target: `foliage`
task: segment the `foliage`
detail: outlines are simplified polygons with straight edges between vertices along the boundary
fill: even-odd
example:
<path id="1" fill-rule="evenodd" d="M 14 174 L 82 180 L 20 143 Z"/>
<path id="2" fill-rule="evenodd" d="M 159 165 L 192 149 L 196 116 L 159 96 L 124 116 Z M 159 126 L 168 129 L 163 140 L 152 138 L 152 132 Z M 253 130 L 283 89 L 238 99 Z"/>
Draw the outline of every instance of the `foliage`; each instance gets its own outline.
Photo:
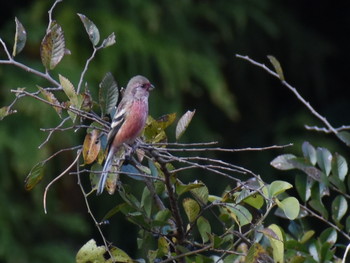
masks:
<path id="1" fill-rule="evenodd" d="M 344 244 L 337 239 L 340 234 L 349 242 L 350 216 L 346 217 L 348 192 L 343 182 L 350 184 L 345 158 L 324 148 L 315 148 L 307 141 L 302 145 L 303 158 L 288 153 L 277 157 L 270 164 L 280 170 L 299 169 L 305 176 L 298 175 L 294 185 L 302 203 L 289 194 L 294 186 L 287 181 L 277 180 L 267 183 L 258 175 L 247 169 L 215 158 L 199 156 L 203 152 L 230 152 L 256 150 L 280 149 L 288 146 L 275 146 L 256 149 L 227 149 L 216 147 L 215 143 L 184 144 L 168 142 L 167 132 L 176 119 L 176 114 L 168 114 L 156 119 L 149 117 L 143 136 L 143 141 L 138 142 L 136 152 L 122 152 L 120 157 L 124 164 L 111 173 L 107 181 L 108 193 L 116 193 L 119 198 L 101 220 L 96 219 L 92 199 L 106 150 L 106 134 L 109 130 L 108 115 L 112 115 L 119 96 L 117 83 L 110 72 L 100 82 L 98 96 L 92 96 L 88 85 L 83 86 L 91 62 L 97 53 L 115 43 L 115 36 L 113 32 L 101 42 L 99 29 L 86 15 L 78 14 L 92 44 L 92 53 L 79 75 L 78 84 L 60 74 L 55 78 L 52 72 L 70 52 L 67 48 L 63 29 L 52 17 L 53 10 L 60 1 L 56 1 L 49 12 L 49 24 L 41 44 L 40 55 L 45 71 L 41 72 L 18 62 L 15 58 L 25 46 L 26 32 L 20 21 L 16 19 L 16 30 L 13 50 L 11 54 L 4 41 L 0 39 L 7 58 L 1 64 L 10 64 L 26 70 L 48 81 L 49 85 L 43 87 L 37 86 L 37 91 L 29 91 L 23 87 L 11 91 L 17 96 L 10 105 L 0 109 L 1 119 L 15 112 L 14 106 L 26 96 L 51 107 L 60 121 L 54 128 L 46 130 L 49 134 L 40 147 L 48 143 L 57 132 L 69 132 L 83 130 L 86 134 L 83 144 L 64 148 L 34 166 L 28 174 L 25 186 L 27 190 L 33 189 L 45 176 L 44 169 L 48 162 L 62 152 L 70 151 L 75 158 L 69 165 L 46 186 L 43 199 L 45 212 L 47 212 L 47 194 L 52 184 L 67 174 L 75 174 L 89 213 L 104 243 L 101 247 L 91 238 L 76 254 L 76 262 L 133 262 L 134 255 L 130 256 L 120 248 L 110 244 L 104 233 L 104 225 L 118 215 L 138 227 L 138 237 L 133 237 L 139 251 L 137 262 L 216 262 L 329 262 L 339 261 L 336 248 Z M 220 85 L 214 89 L 222 91 L 220 99 L 211 92 L 212 96 L 232 118 L 232 98 L 217 78 L 217 84 L 210 81 L 210 85 Z M 184 134 L 196 112 L 188 110 L 177 122 L 175 134 L 177 140 Z M 210 174 L 227 181 L 227 186 L 220 195 L 213 194 L 210 186 L 205 179 Z M 329 226 L 320 233 L 311 228 L 305 229 L 304 221 L 311 216 Z M 287 86 L 280 63 L 274 57 L 269 56 L 277 73 L 272 73 Z M 202 169 L 202 179 L 188 182 L 187 176 L 194 169 Z M 191 59 L 196 62 L 193 74 L 198 77 L 197 68 L 207 63 L 193 53 Z M 289 221 L 288 229 L 283 227 L 272 213 Z M 323 198 L 329 194 L 331 198 L 330 206 L 324 205 Z M 56 219 L 71 223 L 75 217 Z M 325 122 L 331 132 L 339 134 L 329 123 Z M 347 136 L 338 136 L 343 142 L 347 142 Z M 86 181 L 86 174 L 90 175 L 90 186 Z M 119 179 L 120 173 L 129 180 Z M 309 106 L 312 112 L 317 116 L 316 112 Z M 189 154 L 181 156 L 181 151 Z M 74 172 L 70 172 L 73 167 L 77 167 Z"/>

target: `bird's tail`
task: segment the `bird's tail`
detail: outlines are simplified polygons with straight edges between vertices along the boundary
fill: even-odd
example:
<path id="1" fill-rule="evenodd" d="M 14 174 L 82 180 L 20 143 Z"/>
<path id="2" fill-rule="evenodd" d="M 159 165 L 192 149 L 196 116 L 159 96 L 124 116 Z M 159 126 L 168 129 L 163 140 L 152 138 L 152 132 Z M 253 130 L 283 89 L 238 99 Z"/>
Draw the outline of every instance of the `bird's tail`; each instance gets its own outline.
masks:
<path id="1" fill-rule="evenodd" d="M 111 167 L 115 151 L 114 151 L 111 149 L 110 149 L 101 174 L 97 188 L 97 193 L 95 194 L 99 195 L 102 194 L 102 193 L 104 189 L 108 174 L 109 171 Z"/>

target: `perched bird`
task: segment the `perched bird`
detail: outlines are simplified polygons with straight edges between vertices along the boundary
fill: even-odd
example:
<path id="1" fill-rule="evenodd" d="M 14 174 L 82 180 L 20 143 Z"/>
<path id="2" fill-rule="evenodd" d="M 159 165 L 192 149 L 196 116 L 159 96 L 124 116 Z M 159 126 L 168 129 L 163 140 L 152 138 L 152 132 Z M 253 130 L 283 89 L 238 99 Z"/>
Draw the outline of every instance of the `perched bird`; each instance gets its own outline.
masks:
<path id="1" fill-rule="evenodd" d="M 146 122 L 148 114 L 148 103 L 149 91 L 153 89 L 154 87 L 147 78 L 137 75 L 130 79 L 124 92 L 123 97 L 118 106 L 111 124 L 111 129 L 108 135 L 107 142 L 109 149 L 108 153 L 98 185 L 97 190 L 97 195 L 101 194 L 104 189 L 108 173 L 112 164 L 114 155 L 123 144 L 132 144 L 142 131 Z"/>

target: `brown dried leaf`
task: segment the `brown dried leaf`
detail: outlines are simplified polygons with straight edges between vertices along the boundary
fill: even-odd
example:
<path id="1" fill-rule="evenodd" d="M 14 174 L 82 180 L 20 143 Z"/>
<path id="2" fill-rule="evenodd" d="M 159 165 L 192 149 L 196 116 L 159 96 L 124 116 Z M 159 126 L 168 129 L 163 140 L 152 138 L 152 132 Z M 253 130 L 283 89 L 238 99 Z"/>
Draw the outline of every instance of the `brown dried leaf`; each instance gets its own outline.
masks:
<path id="1" fill-rule="evenodd" d="M 83 147 L 83 153 L 84 163 L 86 164 L 90 164 L 95 161 L 99 153 L 101 146 L 99 138 L 99 135 L 100 131 L 95 129 L 93 130 L 85 136 Z"/>

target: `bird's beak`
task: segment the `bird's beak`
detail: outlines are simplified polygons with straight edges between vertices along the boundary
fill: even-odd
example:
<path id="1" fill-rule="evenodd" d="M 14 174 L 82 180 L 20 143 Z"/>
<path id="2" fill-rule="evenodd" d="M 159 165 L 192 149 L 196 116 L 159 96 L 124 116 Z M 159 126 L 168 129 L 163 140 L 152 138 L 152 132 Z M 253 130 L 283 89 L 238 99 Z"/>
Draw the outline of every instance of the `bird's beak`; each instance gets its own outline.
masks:
<path id="1" fill-rule="evenodd" d="M 150 91 L 154 89 L 155 89 L 154 85 L 152 84 L 150 84 L 149 89 Z"/>

